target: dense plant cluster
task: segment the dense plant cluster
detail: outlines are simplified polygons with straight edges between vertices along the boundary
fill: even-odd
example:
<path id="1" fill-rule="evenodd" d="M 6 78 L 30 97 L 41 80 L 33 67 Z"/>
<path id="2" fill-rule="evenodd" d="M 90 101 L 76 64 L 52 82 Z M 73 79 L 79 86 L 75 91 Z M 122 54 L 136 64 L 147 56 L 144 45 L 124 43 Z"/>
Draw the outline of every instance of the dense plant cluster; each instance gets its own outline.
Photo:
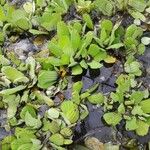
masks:
<path id="1" fill-rule="evenodd" d="M 66 150 L 67 146 L 73 143 L 74 128 L 76 124 L 86 118 L 89 113 L 86 102 L 103 107 L 104 111 L 103 118 L 108 125 L 117 126 L 123 119 L 127 131 L 135 131 L 137 135 L 142 136 L 148 134 L 150 123 L 150 98 L 149 89 L 142 89 L 136 78 L 142 76 L 142 64 L 136 60 L 136 56 L 144 54 L 146 45 L 150 45 L 150 37 L 142 37 L 145 31 L 149 32 L 150 1 L 142 0 L 96 0 L 92 1 L 78 0 L 38 0 L 31 2 L 26 2 L 19 7 L 3 0 L 0 0 L 0 108 L 7 110 L 7 115 L 6 130 L 15 129 L 14 135 L 8 136 L 1 141 L 2 150 L 41 150 L 51 149 Z M 82 91 L 83 83 L 80 81 L 72 83 L 71 90 L 72 94 L 69 100 L 62 97 L 60 102 L 53 101 L 57 93 L 62 92 L 68 87 L 70 77 L 82 74 L 84 70 L 91 69 L 100 69 L 104 63 L 113 64 L 117 62 L 118 57 L 118 53 L 122 53 L 122 59 L 124 72 L 117 77 L 116 84 L 116 91 L 105 95 L 99 92 L 95 92 L 99 85 L 96 84 L 86 91 Z M 36 53 L 26 59 L 18 59 L 18 54 L 13 51 L 7 51 L 5 45 L 5 41 L 10 41 L 15 33 L 18 37 L 24 35 L 37 37 L 45 35 L 48 39 L 47 49 Z M 135 21 L 127 26 L 123 25 L 124 17 L 127 13 Z M 75 10 L 70 19 L 66 18 L 72 6 Z M 92 15 L 92 11 L 98 13 L 97 22 Z M 112 20 L 112 16 L 117 16 Z M 39 111 L 44 108 L 44 112 Z"/>

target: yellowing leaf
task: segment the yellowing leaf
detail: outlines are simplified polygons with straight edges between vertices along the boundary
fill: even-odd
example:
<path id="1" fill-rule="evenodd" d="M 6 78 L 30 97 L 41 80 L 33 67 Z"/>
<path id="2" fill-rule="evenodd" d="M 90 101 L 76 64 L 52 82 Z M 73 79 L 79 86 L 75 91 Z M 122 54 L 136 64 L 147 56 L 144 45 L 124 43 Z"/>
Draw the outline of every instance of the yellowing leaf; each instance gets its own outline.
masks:
<path id="1" fill-rule="evenodd" d="M 108 56 L 103 60 L 107 63 L 115 63 L 116 62 L 116 58 L 112 56 Z"/>

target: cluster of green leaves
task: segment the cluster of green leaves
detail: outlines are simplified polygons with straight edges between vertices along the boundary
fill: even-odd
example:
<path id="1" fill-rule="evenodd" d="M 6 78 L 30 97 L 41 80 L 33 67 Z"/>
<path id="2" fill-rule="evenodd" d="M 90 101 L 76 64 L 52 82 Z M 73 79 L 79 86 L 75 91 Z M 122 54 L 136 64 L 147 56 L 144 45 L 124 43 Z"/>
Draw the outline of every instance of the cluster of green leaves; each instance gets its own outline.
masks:
<path id="1" fill-rule="evenodd" d="M 98 37 L 95 37 L 96 42 L 98 43 L 100 47 L 106 50 L 117 50 L 121 49 L 124 54 L 125 52 L 125 56 L 128 56 L 128 54 L 132 55 L 137 54 L 143 54 L 145 50 L 145 47 L 143 43 L 139 42 L 141 37 L 143 33 L 143 31 L 141 27 L 137 27 L 137 26 L 133 24 L 129 26 L 125 29 L 120 25 L 121 23 L 122 22 L 117 22 L 113 27 L 113 23 L 109 20 L 103 20 L 100 25 L 100 29 Z"/>
<path id="2" fill-rule="evenodd" d="M 49 64 L 49 67 L 63 67 L 68 68 L 72 71 L 72 75 L 77 75 L 82 73 L 84 68 L 85 69 L 89 68 L 94 69 L 100 68 L 102 65 L 102 61 L 105 61 L 107 63 L 115 63 L 116 58 L 109 55 L 108 51 L 121 51 L 127 57 L 130 55 L 139 54 L 143 54 L 145 50 L 145 45 L 139 41 L 143 33 L 143 29 L 133 24 L 126 29 L 121 26 L 121 22 L 117 22 L 114 26 L 111 20 L 104 19 L 100 24 L 100 26 L 98 34 L 94 34 L 91 30 L 84 34 L 82 26 L 80 22 L 75 22 L 68 25 L 62 21 L 57 24 L 57 34 L 50 41 L 48 45 L 50 52 L 50 56 L 45 59 L 45 58 L 40 57 L 36 59 L 45 66 Z M 93 24 L 90 18 L 90 24 L 88 19 L 84 21 L 87 27 L 92 29 Z M 86 14 L 84 14 L 83 18 L 89 16 Z"/>
<path id="3" fill-rule="evenodd" d="M 0 0 L 0 45 L 3 45 L 5 40 L 4 37 L 12 32 L 29 32 L 35 35 L 44 34 L 48 34 L 53 30 L 57 31 L 56 35 L 48 42 L 49 55 L 35 55 L 35 58 L 30 56 L 23 62 L 17 58 L 14 52 L 9 52 L 3 55 L 0 53 L 0 101 L 7 110 L 8 128 L 15 127 L 15 135 L 6 137 L 2 142 L 2 150 L 23 150 L 29 149 L 36 150 L 50 146 L 56 149 L 64 150 L 66 146 L 72 143 L 73 129 L 76 123 L 86 118 L 89 113 L 85 103 L 87 101 L 93 104 L 103 105 L 105 109 L 104 120 L 110 125 L 114 126 L 120 123 L 122 119 L 126 122 L 125 126 L 127 130 L 135 130 L 137 134 L 142 136 L 148 133 L 150 122 L 150 114 L 149 107 L 150 107 L 149 90 L 140 91 L 134 77 L 142 75 L 141 65 L 134 57 L 135 54 L 140 55 L 144 53 L 145 48 L 150 42 L 148 37 L 143 37 L 140 43 L 143 32 L 142 28 L 134 24 L 130 25 L 126 28 L 121 25 L 121 20 L 114 23 L 108 19 L 102 19 L 97 30 L 89 14 L 93 8 L 98 6 L 98 8 L 104 15 L 111 16 L 117 9 L 121 10 L 127 10 L 135 18 L 144 21 L 145 17 L 142 13 L 146 15 L 149 11 L 150 1 L 146 2 L 143 0 L 97 0 L 93 1 L 79 0 L 75 1 L 69 0 L 38 0 L 31 2 L 27 2 L 19 9 L 2 0 Z M 116 58 L 110 55 L 109 51 L 121 51 L 125 56 L 127 60 L 124 65 L 124 70 L 128 75 L 120 75 L 115 83 L 118 85 L 116 92 L 111 93 L 108 99 L 101 93 L 94 93 L 98 86 L 97 84 L 84 92 L 82 92 L 83 83 L 81 81 L 77 82 L 72 85 L 72 96 L 70 100 L 65 100 L 56 105 L 52 99 L 55 94 L 52 88 L 56 88 L 57 92 L 62 90 L 67 86 L 68 82 L 65 77 L 66 72 L 71 70 L 71 75 L 77 75 L 82 74 L 83 69 L 101 69 L 103 60 L 107 63 L 116 63 Z M 63 15 L 68 11 L 70 4 L 74 4 L 78 13 L 82 16 L 82 20 L 74 20 L 67 23 L 62 21 Z M 40 106 L 46 105 L 48 108 L 42 116 L 40 113 Z M 45 138 L 44 142 L 39 141 Z"/>
<path id="4" fill-rule="evenodd" d="M 95 7 L 102 13 L 105 15 L 110 16 L 111 16 L 117 12 L 119 11 L 128 12 L 131 16 L 137 20 L 137 19 L 142 21 L 145 22 L 146 22 L 148 18 L 148 14 L 150 13 L 150 1 L 142 0 L 96 0 L 94 3 Z"/>
<path id="5" fill-rule="evenodd" d="M 82 25 L 81 24 L 77 22 L 72 25 L 68 26 L 63 22 L 59 22 L 57 26 L 57 35 L 50 41 L 48 46 L 50 51 L 50 53 L 54 55 L 53 58 L 51 55 L 49 59 L 54 61 L 51 61 L 51 64 L 55 66 L 67 66 L 71 68 L 72 70 L 72 75 L 82 74 L 82 68 L 87 69 L 89 65 L 90 67 L 90 68 L 94 69 L 102 67 L 101 66 L 101 65 L 98 61 L 93 59 L 89 61 L 88 52 L 87 50 L 92 41 L 93 37 L 93 33 L 90 31 L 84 35 L 83 36 L 82 38 L 82 32 L 81 34 L 82 29 Z"/>
<path id="6" fill-rule="evenodd" d="M 114 126 L 115 126 L 121 122 L 123 120 L 125 120 L 125 127 L 127 131 L 136 131 L 136 134 L 143 136 L 147 134 L 148 133 L 150 124 L 149 125 L 150 113 L 149 109 L 150 105 L 149 92 L 147 89 L 142 91 L 143 90 L 135 90 L 135 88 L 137 85 L 132 75 L 127 75 L 121 74 L 116 81 L 116 83 L 118 86 L 116 90 L 116 92 L 113 92 L 111 93 L 109 98 L 104 103 L 105 110 L 107 111 L 104 115 L 103 117 L 107 124 Z"/>
<path id="7" fill-rule="evenodd" d="M 54 70 L 43 70 L 37 71 L 36 68 L 39 64 L 35 61 L 33 57 L 29 57 L 23 64 L 23 62 L 17 65 L 12 63 L 13 62 L 2 55 L 0 55 L 1 59 L 0 64 L 1 73 L 0 71 L 0 89 L 1 87 L 0 96 L 3 104 L 7 109 L 7 119 L 9 127 L 15 127 L 15 135 L 9 136 L 5 138 L 2 142 L 2 150 L 6 150 L 11 148 L 12 150 L 27 149 L 42 149 L 40 148 L 46 146 L 49 144 L 53 147 L 57 149 L 66 149 L 61 146 L 68 145 L 72 143 L 72 139 L 73 133 L 72 129 L 78 121 L 83 120 L 88 114 L 88 110 L 84 102 L 87 97 L 88 101 L 94 104 L 101 104 L 104 100 L 103 94 L 99 93 L 91 95 L 94 90 L 99 86 L 96 85 L 90 89 L 81 94 L 81 92 L 83 85 L 81 81 L 74 83 L 72 87 L 72 96 L 71 100 L 66 100 L 56 107 L 54 102 L 48 94 L 43 91 L 52 86 L 56 81 L 58 77 L 58 73 Z M 39 114 L 39 109 L 41 105 L 47 105 L 49 108 L 45 111 L 44 117 Z M 40 141 L 40 136 L 47 136 L 48 140 L 44 146 Z M 18 128 L 19 125 L 22 128 Z M 99 99 L 96 98 L 99 97 Z"/>
<path id="8" fill-rule="evenodd" d="M 28 2 L 24 3 L 23 7 L 17 9 L 15 5 L 8 4 L 10 3 L 5 1 L 1 2 L 0 9 L 0 44 L 4 41 L 4 37 L 12 32 L 22 32 L 27 31 L 35 35 L 42 34 L 48 34 L 48 30 L 49 31 L 56 29 L 56 26 L 59 21 L 61 21 L 62 17 L 62 14 L 66 13 L 72 1 L 68 0 L 64 0 L 63 2 L 60 0 L 54 0 L 50 1 L 44 0 L 36 0 L 38 1 Z"/>

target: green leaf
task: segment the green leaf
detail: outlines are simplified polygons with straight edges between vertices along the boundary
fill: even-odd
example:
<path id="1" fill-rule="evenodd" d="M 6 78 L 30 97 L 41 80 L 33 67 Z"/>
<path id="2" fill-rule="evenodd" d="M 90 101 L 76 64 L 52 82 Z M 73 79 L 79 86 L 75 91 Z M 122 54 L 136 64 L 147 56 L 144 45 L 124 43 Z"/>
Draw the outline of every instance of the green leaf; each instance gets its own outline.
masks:
<path id="1" fill-rule="evenodd" d="M 88 50 L 88 54 L 92 56 L 93 57 L 95 57 L 99 52 L 101 50 L 99 46 L 95 44 L 91 44 Z"/>
<path id="2" fill-rule="evenodd" d="M 61 57 L 60 63 L 62 64 L 60 65 L 68 65 L 70 62 L 70 56 L 66 54 L 63 54 Z"/>
<path id="3" fill-rule="evenodd" d="M 138 46 L 138 54 L 140 55 L 144 54 L 145 50 L 146 49 L 144 44 L 140 43 Z"/>
<path id="4" fill-rule="evenodd" d="M 62 21 L 58 23 L 57 26 L 57 33 L 58 37 L 62 39 L 62 37 L 66 36 L 69 37 L 69 30 L 67 25 Z"/>
<path id="5" fill-rule="evenodd" d="M 4 138 L 3 139 L 1 143 L 1 149 L 4 150 L 10 150 L 11 149 L 11 145 L 10 145 L 13 141 L 14 139 L 15 141 L 15 137 L 13 136 L 7 136 Z"/>
<path id="6" fill-rule="evenodd" d="M 124 93 L 125 91 L 129 91 L 131 85 L 130 81 L 130 77 L 127 75 L 122 74 L 117 78 L 116 82 L 118 86 L 118 91 Z"/>
<path id="7" fill-rule="evenodd" d="M 125 38 L 130 37 L 131 37 L 135 39 L 138 37 L 142 37 L 140 36 L 144 33 L 143 32 L 142 28 L 138 27 L 134 24 L 131 25 L 126 29 Z"/>
<path id="8" fill-rule="evenodd" d="M 62 49 L 62 52 L 70 57 L 74 55 L 74 53 L 75 53 L 73 48 L 72 45 L 71 40 L 69 36 L 63 36 L 63 34 L 61 38 L 59 38 L 59 45 Z"/>
<path id="9" fill-rule="evenodd" d="M 34 58 L 32 57 L 28 57 L 26 60 L 26 64 L 29 70 L 28 69 L 29 75 L 31 80 L 35 80 L 33 82 L 36 82 L 37 80 L 35 73 L 36 67 L 36 62 Z M 33 84 L 34 84 L 35 83 L 33 83 Z"/>
<path id="10" fill-rule="evenodd" d="M 0 65 L 5 66 L 6 66 L 10 64 L 10 61 L 7 59 L 2 55 L 0 55 Z"/>
<path id="11" fill-rule="evenodd" d="M 60 146 L 64 144 L 64 138 L 61 134 L 57 133 L 56 134 L 52 134 L 54 135 L 50 136 L 49 140 L 51 140 L 49 141 L 55 144 Z"/>
<path id="12" fill-rule="evenodd" d="M 80 66 L 85 69 L 89 68 L 88 67 L 87 62 L 86 64 L 85 60 L 83 60 L 80 62 Z"/>
<path id="13" fill-rule="evenodd" d="M 77 105 L 71 101 L 64 101 L 61 105 L 61 109 L 65 116 L 70 122 L 70 123 L 74 123 L 78 121 L 77 120 L 79 119 L 79 114 L 78 105 Z"/>
<path id="14" fill-rule="evenodd" d="M 143 121 L 139 120 L 137 120 L 138 129 L 137 127 L 136 132 L 139 136 L 143 136 L 148 134 L 149 129 L 149 125 Z"/>
<path id="15" fill-rule="evenodd" d="M 87 98 L 90 103 L 95 104 L 102 104 L 103 103 L 105 98 L 102 93 L 96 93 L 98 94 L 93 94 Z"/>
<path id="16" fill-rule="evenodd" d="M 117 29 L 119 29 L 121 22 L 122 21 L 118 21 L 118 23 L 117 21 L 113 28 L 111 32 L 111 34 L 109 42 L 109 46 L 113 44 L 112 43 L 115 41 L 115 37 L 116 35 L 115 34 Z M 120 41 L 117 42 L 120 43 Z M 119 44 L 119 46 L 120 46 L 120 45 Z"/>
<path id="17" fill-rule="evenodd" d="M 27 18 L 23 18 L 19 19 L 15 22 L 18 27 L 24 30 L 29 30 L 27 29 L 31 28 L 31 25 Z"/>
<path id="18" fill-rule="evenodd" d="M 77 66 L 72 67 L 72 75 L 77 75 L 81 74 L 83 70 L 82 69 L 80 65 L 75 65 Z"/>
<path id="19" fill-rule="evenodd" d="M 114 44 L 106 48 L 109 49 L 119 49 L 119 48 L 124 46 L 124 44 L 122 43 L 116 43 L 118 44 Z"/>
<path id="20" fill-rule="evenodd" d="M 121 114 L 124 114 L 125 112 L 125 107 L 123 103 L 121 104 L 120 104 L 118 108 L 118 112 Z"/>
<path id="21" fill-rule="evenodd" d="M 14 117 L 17 111 L 17 108 L 20 101 L 20 96 L 18 95 L 19 96 L 11 95 L 7 95 L 9 96 L 4 96 L 4 97 L 3 101 L 8 104 L 7 112 L 7 116 L 9 120 L 10 119 Z"/>
<path id="22" fill-rule="evenodd" d="M 57 123 L 59 122 L 53 121 L 49 123 L 48 126 L 50 133 L 51 131 L 53 135 L 54 134 L 60 131 L 60 125 Z"/>
<path id="23" fill-rule="evenodd" d="M 144 97 L 144 93 L 141 91 L 136 91 L 132 93 L 130 99 L 134 101 L 136 105 L 137 104 L 140 103 Z"/>
<path id="24" fill-rule="evenodd" d="M 3 66 L 1 70 L 4 75 L 11 81 L 15 83 L 18 82 L 25 82 L 25 83 L 29 81 L 30 80 L 26 77 L 25 77 L 23 73 L 14 68 L 10 66 L 4 66 L 4 68 Z"/>
<path id="25" fill-rule="evenodd" d="M 64 127 L 66 128 L 61 129 L 60 133 L 64 136 L 66 137 L 70 137 L 73 133 L 71 129 L 68 127 Z"/>
<path id="26" fill-rule="evenodd" d="M 10 95 L 18 92 L 26 88 L 26 86 L 21 85 L 19 86 L 18 86 L 14 88 L 4 90 L 0 91 L 0 96 L 5 95 Z"/>
<path id="27" fill-rule="evenodd" d="M 46 30 L 50 31 L 54 29 L 56 29 L 57 24 L 60 20 L 61 22 L 61 15 L 58 13 L 52 13 L 52 14 L 48 12 L 44 12 L 46 13 L 43 13 L 42 17 L 40 19 L 41 26 L 45 28 Z"/>
<path id="28" fill-rule="evenodd" d="M 77 30 L 73 29 L 71 31 L 71 40 L 72 46 L 74 50 L 74 51 L 78 51 L 76 50 L 80 47 L 81 41 L 81 39 L 79 34 Z"/>
<path id="29" fill-rule="evenodd" d="M 150 37 L 143 37 L 141 40 L 141 42 L 145 45 L 149 45 L 150 43 Z"/>
<path id="30" fill-rule="evenodd" d="M 124 94 L 121 92 L 117 92 L 115 93 L 111 92 L 110 96 L 113 101 L 116 102 L 122 103 L 124 100 Z"/>
<path id="31" fill-rule="evenodd" d="M 33 139 L 34 139 L 37 137 L 33 134 L 37 131 L 33 130 L 32 130 L 25 128 L 16 127 L 15 130 L 15 136 L 18 138 L 16 139 L 21 138 L 26 138 L 29 142 L 31 137 Z"/>
<path id="32" fill-rule="evenodd" d="M 89 113 L 88 109 L 86 105 L 80 104 L 81 108 L 80 106 L 80 119 L 82 120 L 86 118 L 89 114 Z"/>
<path id="33" fill-rule="evenodd" d="M 3 37 L 5 37 L 4 33 L 0 31 L 0 45 L 3 43 L 5 38 Z"/>
<path id="34" fill-rule="evenodd" d="M 136 11 L 143 12 L 145 10 L 146 6 L 146 1 L 142 0 L 129 0 L 128 2 L 128 6 L 129 4 L 132 8 L 133 6 L 133 9 L 138 10 Z"/>
<path id="35" fill-rule="evenodd" d="M 72 91 L 77 91 L 79 93 L 81 90 L 83 86 L 83 82 L 81 81 L 77 81 L 79 82 L 74 83 L 72 89 Z"/>
<path id="36" fill-rule="evenodd" d="M 54 105 L 54 101 L 43 93 L 42 93 L 39 91 L 34 91 L 34 93 L 36 97 L 39 101 L 39 102 L 43 102 L 41 103 L 46 104 L 51 107 L 52 106 Z"/>
<path id="37" fill-rule="evenodd" d="M 107 112 L 109 113 L 105 113 L 103 117 L 107 124 L 110 125 L 114 126 L 118 124 L 119 124 L 119 123 L 122 119 L 121 115 L 117 113 L 113 112 Z"/>
<path id="38" fill-rule="evenodd" d="M 59 57 L 62 55 L 62 50 L 60 46 L 56 43 L 54 42 L 57 42 L 52 39 L 48 44 L 48 47 L 51 53 L 56 56 Z"/>
<path id="39" fill-rule="evenodd" d="M 53 85 L 56 81 L 58 77 L 58 75 L 56 71 L 49 71 L 44 70 L 40 71 L 40 72 L 38 76 L 38 87 L 46 89 L 47 88 Z"/>
<path id="40" fill-rule="evenodd" d="M 32 127 L 33 129 L 37 129 L 41 127 L 41 122 L 39 118 L 37 119 L 35 118 L 27 111 L 25 115 L 25 122 L 28 127 Z"/>
<path id="41" fill-rule="evenodd" d="M 24 3 L 23 7 L 26 12 L 29 13 L 34 13 L 35 9 L 35 3 L 33 2 L 27 2 L 25 3 Z"/>
<path id="42" fill-rule="evenodd" d="M 125 71 L 128 73 L 138 76 L 140 76 L 142 73 L 140 69 L 141 68 L 141 64 L 140 63 L 136 61 L 128 62 L 128 59 L 127 61 L 124 65 L 125 67 Z"/>
<path id="43" fill-rule="evenodd" d="M 96 0 L 94 4 L 95 4 L 96 8 L 104 14 L 104 15 L 111 16 L 113 12 L 113 5 L 110 0 Z"/>
<path id="44" fill-rule="evenodd" d="M 74 142 L 72 141 L 74 140 L 66 139 L 65 139 L 64 142 L 65 145 L 69 145 Z"/>
<path id="45" fill-rule="evenodd" d="M 92 69 L 98 69 L 102 67 L 103 65 L 98 62 L 94 60 L 91 62 L 87 63 L 90 67 Z"/>
<path id="46" fill-rule="evenodd" d="M 129 9 L 129 12 L 133 18 L 138 19 L 139 19 L 144 22 L 146 21 L 146 17 L 141 13 L 140 12 L 131 10 L 131 12 Z"/>
<path id="47" fill-rule="evenodd" d="M 109 64 L 114 63 L 116 62 L 116 58 L 112 56 L 107 55 L 107 56 L 104 60 L 105 62 Z"/>
<path id="48" fill-rule="evenodd" d="M 130 120 L 126 120 L 126 126 L 125 126 L 127 131 L 129 131 L 134 130 L 138 128 L 137 121 L 135 117 L 134 117 Z"/>
<path id="49" fill-rule="evenodd" d="M 102 29 L 105 29 L 106 32 L 108 32 L 108 34 L 112 31 L 113 27 L 113 24 L 111 20 L 105 19 L 103 21 L 102 19 L 101 26 Z"/>
<path id="50" fill-rule="evenodd" d="M 134 106 L 132 111 L 130 112 L 134 115 L 139 115 L 140 116 L 144 114 L 142 109 L 141 106 Z"/>
<path id="51" fill-rule="evenodd" d="M 20 116 L 24 121 L 26 113 L 29 112 L 30 113 L 32 117 L 36 117 L 36 113 L 34 107 L 29 105 L 27 105 L 24 107 L 23 108 L 20 113 Z"/>
<path id="52" fill-rule="evenodd" d="M 11 144 L 11 149 L 14 150 L 18 150 L 18 149 L 21 145 L 26 144 L 31 142 L 31 140 L 26 138 L 21 138 L 14 140 Z M 28 147 L 27 146 L 27 148 L 28 148 Z M 30 148 L 31 148 L 31 147 L 30 146 Z"/>
<path id="53" fill-rule="evenodd" d="M 50 108 L 47 112 L 47 117 L 51 119 L 57 119 L 59 116 L 59 111 L 58 110 L 54 108 Z"/>
<path id="54" fill-rule="evenodd" d="M 91 18 L 90 15 L 85 13 L 84 15 L 83 13 L 83 22 L 84 20 L 86 24 L 89 29 L 93 29 L 93 23 Z"/>
<path id="55" fill-rule="evenodd" d="M 146 99 L 148 100 L 144 100 L 140 102 L 140 105 L 144 113 L 150 113 L 150 99 Z"/>
<path id="56" fill-rule="evenodd" d="M 34 29 L 31 29 L 28 31 L 34 35 L 47 35 L 49 33 L 47 32 Z"/>

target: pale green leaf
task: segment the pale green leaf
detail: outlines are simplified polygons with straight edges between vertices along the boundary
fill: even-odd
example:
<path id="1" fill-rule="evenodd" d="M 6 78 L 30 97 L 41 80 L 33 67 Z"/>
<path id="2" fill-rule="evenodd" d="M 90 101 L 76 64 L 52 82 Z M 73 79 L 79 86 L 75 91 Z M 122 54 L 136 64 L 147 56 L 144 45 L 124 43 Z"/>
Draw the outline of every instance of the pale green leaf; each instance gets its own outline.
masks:
<path id="1" fill-rule="evenodd" d="M 87 63 L 90 67 L 92 69 L 98 69 L 102 67 L 103 65 L 100 63 L 94 60 L 92 61 L 88 63 Z"/>
<path id="2" fill-rule="evenodd" d="M 86 24 L 89 29 L 93 29 L 93 23 L 91 18 L 90 15 L 85 13 L 84 15 L 83 13 L 83 20 L 84 20 Z"/>
<path id="3" fill-rule="evenodd" d="M 23 73 L 17 70 L 17 69 L 10 66 L 4 66 L 1 70 L 8 79 L 13 82 L 17 82 L 22 81 L 20 82 L 25 82 L 25 83 L 29 81 L 30 80 L 26 77 L 25 77 Z"/>
<path id="4" fill-rule="evenodd" d="M 40 128 L 42 123 L 41 122 L 39 118 L 37 119 L 35 118 L 27 111 L 25 115 L 25 122 L 28 127 L 33 127 L 31 128 L 36 129 Z"/>
<path id="5" fill-rule="evenodd" d="M 7 89 L 0 91 L 0 96 L 5 95 L 10 95 L 18 92 L 26 88 L 26 86 L 21 85 L 16 87 L 15 88 Z"/>
<path id="6" fill-rule="evenodd" d="M 139 136 L 143 136 L 147 134 L 148 134 L 149 129 L 149 125 L 143 121 L 139 120 L 137 121 L 138 129 L 137 127 L 136 132 Z"/>
<path id="7" fill-rule="evenodd" d="M 59 111 L 58 110 L 54 108 L 50 108 L 47 112 L 47 117 L 51 119 L 55 119 L 59 117 Z"/>
<path id="8" fill-rule="evenodd" d="M 77 121 L 79 118 L 79 113 L 78 106 L 74 103 L 71 101 L 64 101 L 61 105 L 61 109 L 67 119 L 72 123 L 78 122 Z"/>
<path id="9" fill-rule="evenodd" d="M 121 115 L 117 113 L 113 112 L 107 112 L 109 113 L 105 113 L 103 117 L 107 124 L 110 125 L 114 126 L 118 124 L 119 124 L 122 119 Z"/>
<path id="10" fill-rule="evenodd" d="M 103 103 L 105 98 L 102 93 L 95 93 L 97 94 L 93 94 L 87 98 L 90 103 L 95 104 L 102 104 Z"/>
<path id="11" fill-rule="evenodd" d="M 63 145 L 64 143 L 64 138 L 61 134 L 55 133 L 57 134 L 52 134 L 54 135 L 50 136 L 49 140 L 51 140 L 49 141 L 59 146 Z"/>
<path id="12" fill-rule="evenodd" d="M 81 74 L 83 70 L 82 69 L 80 65 L 75 65 L 77 66 L 72 67 L 72 75 L 77 75 Z"/>
<path id="13" fill-rule="evenodd" d="M 150 113 L 150 99 L 146 99 L 148 100 L 144 100 L 140 102 L 141 109 L 142 109 L 144 113 Z"/>

